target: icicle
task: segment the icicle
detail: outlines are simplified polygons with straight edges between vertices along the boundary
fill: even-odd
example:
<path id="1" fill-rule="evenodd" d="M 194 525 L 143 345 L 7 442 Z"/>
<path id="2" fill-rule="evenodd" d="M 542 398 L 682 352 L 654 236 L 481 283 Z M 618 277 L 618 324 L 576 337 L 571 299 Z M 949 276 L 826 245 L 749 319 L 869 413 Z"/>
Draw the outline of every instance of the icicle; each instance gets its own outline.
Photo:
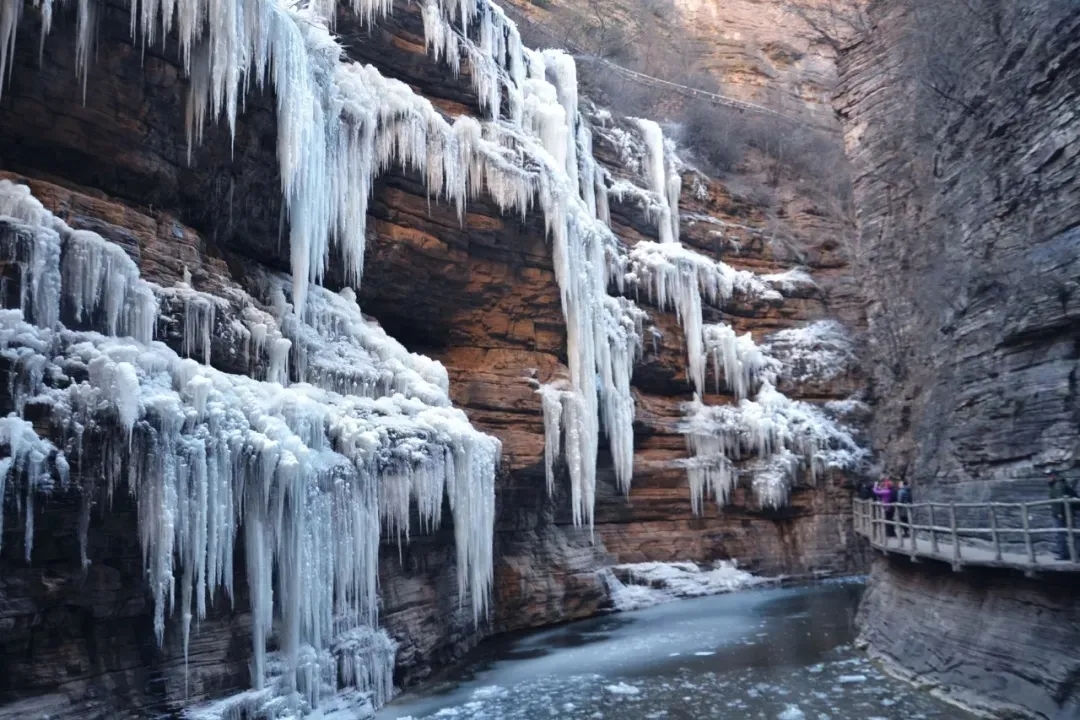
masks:
<path id="1" fill-rule="evenodd" d="M 677 241 L 677 229 L 674 233 L 672 228 L 677 228 L 677 219 L 673 221 L 673 213 L 677 214 L 677 194 L 674 209 L 671 203 L 670 190 L 674 190 L 673 186 L 669 188 L 665 155 L 663 131 L 656 122 L 648 119 L 634 118 L 636 123 L 643 136 L 645 145 L 645 170 L 651 191 L 660 199 L 660 212 L 657 220 L 661 243 L 672 243 Z"/>
<path id="2" fill-rule="evenodd" d="M 833 421 L 814 405 L 792 400 L 777 391 L 768 380 L 764 380 L 754 400 L 742 399 L 737 406 L 706 406 L 697 401 L 687 404 L 680 432 L 685 435 L 692 457 L 686 462 L 695 512 L 700 512 L 700 502 L 706 491 L 715 497 L 719 506 L 726 503 L 736 479 L 733 462 L 756 455 L 757 461 L 747 468 L 755 472 L 755 492 L 763 506 L 775 507 L 786 500 L 789 487 L 797 470 L 804 466 L 813 478 L 822 467 L 857 468 L 866 458 L 866 451 L 858 446 L 849 429 Z"/>
<path id="3" fill-rule="evenodd" d="M 704 395 L 706 362 L 703 332 L 702 297 L 715 305 L 721 305 L 737 294 L 750 299 L 778 301 L 782 296 L 750 272 L 734 270 L 723 262 L 717 262 L 675 243 L 655 243 L 643 241 L 633 247 L 629 254 L 629 268 L 626 277 L 629 282 L 646 288 L 651 299 L 662 309 L 673 308 L 687 336 L 688 374 L 697 392 Z"/>
<path id="4" fill-rule="evenodd" d="M 551 385 L 541 385 L 538 390 L 542 401 L 542 409 L 545 432 L 545 472 L 548 495 L 554 494 L 554 465 L 560 454 L 560 444 L 562 432 L 562 391 Z"/>
<path id="5" fill-rule="evenodd" d="M 264 698 L 302 698 L 298 711 L 313 708 L 342 681 L 375 693 L 380 703 L 392 693 L 393 642 L 378 634 L 366 651 L 353 643 L 348 668 L 330 650 L 342 652 L 376 623 L 380 515 L 407 529 L 410 502 L 416 501 L 425 530 L 437 527 L 445 495 L 454 517 L 459 599 L 471 605 L 476 622 L 486 614 L 493 580 L 494 484 L 501 447 L 498 440 L 477 432 L 449 401 L 445 367 L 407 351 L 361 314 L 351 289 L 336 295 L 319 288 L 309 289 L 310 324 L 297 316 L 284 297 L 289 281 L 274 277 L 265 288 L 277 318 L 248 304 L 242 311 L 241 336 L 267 345 L 269 383 L 226 373 L 179 356 L 161 343 L 27 324 L 21 310 L 0 310 L 0 354 L 11 364 L 15 403 L 21 410 L 29 399 L 51 410 L 52 427 L 72 442 L 81 464 L 83 431 L 90 424 L 102 435 L 102 478 L 110 495 L 125 480 L 136 502 L 143 565 L 154 602 L 154 633 L 161 642 L 169 614 L 178 613 L 186 661 L 193 621 L 201 620 L 219 587 L 232 598 L 233 552 L 239 532 L 244 532 L 253 620 L 252 681 Z M 107 329 L 124 325 L 117 309 L 141 291 L 185 304 L 189 332 L 184 350 L 206 352 L 215 301 L 185 284 L 163 289 L 143 282 L 118 249 L 92 233 L 73 233 L 29 200 L 26 188 L 0 184 L 0 209 L 38 224 L 32 227 L 0 219 L 0 251 L 19 266 L 26 285 L 35 287 L 20 304 L 49 306 L 51 289 L 38 257 L 57 258 L 63 243 L 65 272 L 56 274 L 55 290 L 86 323 Z M 32 553 L 35 495 L 52 487 L 48 458 L 66 484 L 68 459 L 38 437 L 29 423 L 15 416 L 0 421 L 0 443 L 11 450 L 0 463 L 0 496 L 12 486 L 26 512 L 26 555 Z M 370 395 L 342 394 L 313 383 L 284 387 L 293 350 L 313 380 L 330 380 L 332 364 L 371 375 Z M 88 479 L 80 515 L 80 552 L 87 567 L 86 536 L 95 484 Z M 277 619 L 282 661 L 269 659 L 265 648 Z M 58 313 L 35 309 L 35 317 L 50 318 Z"/>
<path id="6" fill-rule="evenodd" d="M 703 332 L 706 352 L 712 361 L 717 391 L 719 393 L 721 370 L 723 375 L 726 388 L 734 394 L 737 399 L 743 399 L 750 395 L 759 380 L 765 380 L 773 384 L 780 369 L 780 363 L 755 344 L 749 333 L 739 336 L 727 324 L 704 325 Z"/>

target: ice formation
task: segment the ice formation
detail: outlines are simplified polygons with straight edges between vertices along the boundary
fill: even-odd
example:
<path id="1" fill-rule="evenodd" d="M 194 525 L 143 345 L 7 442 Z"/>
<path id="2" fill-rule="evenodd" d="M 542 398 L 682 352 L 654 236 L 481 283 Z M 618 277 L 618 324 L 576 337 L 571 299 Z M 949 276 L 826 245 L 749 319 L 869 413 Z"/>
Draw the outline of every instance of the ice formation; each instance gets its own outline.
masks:
<path id="1" fill-rule="evenodd" d="M 485 614 L 491 586 L 495 472 L 501 450 L 499 441 L 476 431 L 448 400 L 446 371 L 435 362 L 409 353 L 361 315 L 350 290 L 337 295 L 311 287 L 310 324 L 300 321 L 283 297 L 288 280 L 268 277 L 264 283 L 277 316 L 246 306 L 250 336 L 266 349 L 271 368 L 292 352 L 300 382 L 289 384 L 289 373 L 270 369 L 268 382 L 225 373 L 152 340 L 160 298 L 184 306 L 183 351 L 210 361 L 209 333 L 215 310 L 190 312 L 210 301 L 186 282 L 164 290 L 144 281 L 124 251 L 90 232 L 73 230 L 42 207 L 26 187 L 0 179 L 0 254 L 21 268 L 19 308 L 0 311 L 0 353 L 11 366 L 14 414 L 0 421 L 0 441 L 10 453 L 0 464 L 0 482 L 10 483 L 25 508 L 27 558 L 32 553 L 34 493 L 68 481 L 69 462 L 75 464 L 85 502 L 80 529 L 86 534 L 97 474 L 108 498 L 125 486 L 135 500 L 145 571 L 154 600 L 156 640 L 163 640 L 167 614 L 180 615 L 186 652 L 192 621 L 203 620 L 211 603 L 234 597 L 234 548 L 242 532 L 253 625 L 253 702 L 285 697 L 290 707 L 311 710 L 339 686 L 352 687 L 387 698 L 394 658 L 389 639 L 376 633 L 378 547 L 382 530 L 404 542 L 411 535 L 409 507 L 414 503 L 425 528 L 438 527 L 445 495 L 454 520 L 460 599 L 471 603 L 474 620 Z M 42 439 L 19 414 L 32 404 L 49 420 L 50 436 Z M 265 652 L 272 631 L 281 650 L 275 657 Z M 338 374 L 327 370 L 336 362 L 348 368 Z"/>
<path id="2" fill-rule="evenodd" d="M 746 398 L 755 391 L 759 381 L 774 382 L 781 365 L 779 361 L 771 357 L 754 342 L 749 332 L 740 336 L 727 324 L 710 324 L 703 327 L 703 333 L 705 350 L 713 366 L 717 392 L 719 393 L 721 373 L 724 378 L 726 388 L 738 399 Z"/>
<path id="3" fill-rule="evenodd" d="M 392 697 L 394 660 L 397 648 L 395 643 L 384 631 L 363 627 L 357 627 L 337 637 L 332 646 L 320 652 L 305 648 L 301 666 L 304 687 L 313 689 L 323 697 L 315 713 L 311 713 L 312 707 L 305 705 L 291 708 L 281 702 L 283 696 L 287 697 L 287 689 L 284 685 L 286 666 L 280 653 L 267 653 L 267 679 L 262 689 L 254 689 L 186 709 L 184 715 L 189 720 L 235 720 L 239 718 L 270 717 L 280 720 L 300 720 L 306 713 L 322 720 L 353 720 L 372 717 L 377 709 Z M 346 689 L 337 689 L 342 683 Z M 354 688 L 367 688 L 361 692 Z"/>
<path id="4" fill-rule="evenodd" d="M 419 172 L 433 197 L 453 204 L 463 220 L 467 202 L 485 194 L 503 211 L 524 216 L 537 204 L 545 216 L 567 330 L 568 379 L 542 388 L 548 486 L 560 455 L 567 462 L 575 524 L 592 524 L 600 428 L 611 443 L 618 485 L 626 492 L 632 479 L 634 402 L 629 381 L 642 344 L 643 313 L 632 301 L 608 295 L 609 284 L 645 292 L 662 309 L 675 309 L 686 332 L 689 376 L 703 395 L 709 356 L 736 397 L 771 388 L 772 364 L 743 341 L 703 325 L 702 301 L 719 306 L 735 295 L 772 302 L 805 278 L 789 273 L 763 279 L 704 257 L 679 245 L 680 166 L 657 124 L 636 120 L 646 147 L 640 163 L 651 188 L 640 191 L 615 183 L 613 192 L 637 193 L 654 210 L 661 243 L 641 242 L 627 252 L 608 228 L 608 177 L 592 156 L 592 132 L 580 113 L 575 61 L 562 51 L 525 49 L 515 24 L 490 0 L 421 0 L 428 51 L 459 73 L 465 61 L 485 118 L 448 118 L 405 84 L 385 77 L 373 66 L 349 62 L 329 28 L 336 12 L 332 0 L 296 5 L 280 0 L 142 0 L 132 5 L 132 35 L 151 45 L 175 30 L 190 85 L 187 118 L 189 148 L 199 141 L 207 121 L 225 120 L 233 131 L 244 94 L 253 85 L 271 87 L 276 97 L 279 169 L 288 222 L 292 278 L 265 281 L 259 307 L 249 303 L 232 326 L 263 380 L 232 379 L 207 367 L 222 306 L 184 283 L 174 288 L 150 288 L 121 250 L 90 233 L 55 229 L 41 211 L 16 197 L 3 212 L 36 228 L 28 242 L 42 246 L 24 272 L 24 321 L 53 333 L 48 343 L 60 343 L 51 365 L 35 359 L 37 370 L 64 373 L 65 363 L 96 361 L 101 369 L 97 393 L 137 386 L 122 403 L 103 400 L 133 443 L 166 447 L 173 476 L 202 487 L 202 457 L 216 454 L 221 408 L 241 404 L 243 413 L 225 413 L 238 440 L 226 448 L 272 465 L 282 488 L 324 484 L 337 472 L 382 478 L 376 493 L 356 479 L 345 485 L 389 532 L 408 538 L 410 498 L 419 504 L 424 525 L 435 525 L 444 489 L 455 513 L 460 580 L 481 615 L 490 581 L 490 489 L 498 443 L 473 431 L 446 398 L 445 370 L 405 351 L 360 314 L 350 290 L 337 295 L 318 288 L 334 249 L 349 285 L 358 286 L 363 274 L 367 207 L 375 177 L 394 164 Z M 273 605 L 268 566 L 318 540 L 311 524 L 276 526 L 285 515 L 271 515 L 281 496 L 244 504 L 250 541 L 252 595 L 264 610 L 256 615 L 256 634 L 266 634 Z M 287 627 L 285 683 L 294 688 L 300 645 L 325 648 L 332 619 L 323 596 Z M 184 302 L 184 360 L 152 342 L 158 301 Z M 77 4 L 76 70 L 85 83 L 95 24 L 93 2 Z M 0 78 L 9 62 L 22 2 L 0 2 Z M 196 581 L 181 581 L 183 608 L 203 602 L 213 579 L 191 564 Z M 352 10 L 369 23 L 390 11 L 390 0 L 351 0 Z M 358 585 L 342 598 L 354 617 L 366 617 L 367 590 Z M 41 241 L 53 231 L 64 245 L 61 278 L 47 271 L 60 241 Z M 187 548 L 181 559 L 201 555 L 202 535 L 173 540 Z M 164 599 L 172 567 L 148 567 Z M 333 568 L 314 569 L 323 580 L 356 570 L 335 561 Z M 61 293 L 74 323 L 69 331 L 58 324 Z M 43 35 L 50 30 L 52 2 L 41 0 Z M 207 487 L 223 480 L 207 459 Z M 164 549 L 169 541 L 148 532 L 145 542 Z M 354 540 L 356 553 L 370 555 L 366 540 Z M 332 512 L 333 498 L 309 512 Z M 144 396 L 159 383 L 170 391 Z M 87 354 L 69 358 L 68 345 Z M 104 334 L 75 336 L 75 328 Z M 706 463 L 704 445 L 693 461 Z"/>
<path id="5" fill-rule="evenodd" d="M 640 609 L 684 598 L 690 598 L 736 591 L 768 582 L 738 568 L 730 561 L 717 561 L 711 569 L 704 570 L 694 563 L 682 562 L 650 562 L 616 565 L 606 569 L 600 573 L 617 611 L 627 611 Z"/>
<path id="6" fill-rule="evenodd" d="M 719 308 L 735 295 L 754 300 L 779 301 L 783 297 L 750 271 L 733 269 L 725 263 L 716 261 L 684 247 L 678 243 L 658 243 L 643 241 L 637 243 L 629 252 L 624 283 L 635 288 L 644 288 L 649 300 L 663 310 L 674 309 L 686 335 L 689 377 L 698 393 L 704 395 L 705 389 L 706 353 L 702 304 L 703 299 Z"/>
<path id="7" fill-rule="evenodd" d="M 233 129 L 243 91 L 252 83 L 273 86 L 277 100 L 279 164 L 288 219 L 293 278 L 291 300 L 296 317 L 307 318 L 308 287 L 322 278 L 334 243 L 345 265 L 347 281 L 356 285 L 362 274 L 367 204 L 374 176 L 394 162 L 420 171 L 433 195 L 453 202 L 463 217 L 465 203 L 486 191 L 503 210 L 526 214 L 535 201 L 542 207 L 551 238 L 568 331 L 572 406 L 563 418 L 576 424 L 561 445 L 578 470 L 570 474 L 581 503 L 574 516 L 584 523 L 592 516 L 584 498 L 592 497 L 601 414 L 634 406 L 621 382 L 632 368 L 611 366 L 631 356 L 619 347 L 602 347 L 611 338 L 623 342 L 617 328 L 624 324 L 607 301 L 608 270 L 617 242 L 606 225 L 604 174 L 591 155 L 591 135 L 579 112 L 574 59 L 560 51 L 531 52 L 523 47 L 516 27 L 494 3 L 424 1 L 422 11 L 428 48 L 458 71 L 464 58 L 488 121 L 462 116 L 451 122 L 403 83 L 383 77 L 374 67 L 341 61 L 343 51 L 326 27 L 333 5 L 325 1 L 297 9 L 279 0 L 233 0 L 214 5 L 206 0 L 180 0 L 175 6 L 144 0 L 133 11 L 133 32 L 150 44 L 176 27 L 184 63 L 191 75 L 188 121 L 189 145 L 199 141 L 206 121 L 223 117 Z M 0 28 L 0 62 L 5 62 L 14 39 L 12 3 L 5 3 Z M 282 337 L 269 348 L 276 354 L 270 377 L 284 381 L 290 354 Z M 355 0 L 353 10 L 370 20 L 389 10 L 387 0 Z M 632 426 L 622 414 L 604 420 L 609 437 Z M 88 51 L 80 38 L 78 71 L 85 77 Z M 79 27 L 92 23 L 86 3 L 79 3 Z M 619 469 L 620 482 L 629 482 L 630 469 L 625 462 Z M 620 436 L 615 443 L 629 448 L 633 438 Z M 223 17 L 224 22 L 204 24 L 203 17 Z M 595 377 L 603 378 L 598 395 Z M 196 351 L 197 336 L 187 350 Z"/>
<path id="8" fill-rule="evenodd" d="M 754 493 L 761 507 L 778 507 L 785 503 L 792 478 L 800 467 L 805 468 L 812 477 L 825 468 L 854 469 L 866 458 L 866 451 L 857 444 L 850 429 L 835 421 L 813 404 L 788 398 L 765 379 L 754 399 L 743 399 L 736 405 L 708 406 L 697 400 L 687 405 L 680 430 L 685 436 L 692 457 L 686 462 L 694 511 L 700 513 L 705 495 L 711 495 L 720 506 L 726 503 L 737 480 L 738 469 L 734 464 L 743 459 L 754 458 Z"/>
<path id="9" fill-rule="evenodd" d="M 769 354 L 781 361 L 783 377 L 793 383 L 826 382 L 845 372 L 853 365 L 855 358 L 851 340 L 844 327 L 834 320 L 822 320 L 803 327 L 781 330 L 766 338 L 763 347 Z"/>
<path id="10" fill-rule="evenodd" d="M 645 148 L 644 165 L 645 174 L 649 184 L 649 189 L 660 198 L 661 213 L 658 219 L 658 225 L 661 243 L 669 243 L 677 241 L 672 230 L 672 208 L 669 202 L 667 175 L 667 164 L 665 160 L 663 132 L 657 123 L 652 120 L 639 118 L 635 120 L 644 139 Z"/>
<path id="11" fill-rule="evenodd" d="M 610 114 L 590 107 L 590 116 L 600 124 L 600 131 L 615 148 L 622 165 L 633 174 L 643 174 L 647 187 L 642 187 L 625 178 L 616 179 L 608 188 L 606 195 L 620 202 L 628 202 L 637 206 L 643 213 L 647 222 L 657 227 L 660 243 L 678 242 L 680 234 L 680 218 L 679 205 L 682 188 L 681 172 L 684 166 L 676 154 L 674 142 L 665 136 L 661 128 L 655 121 L 639 118 L 630 118 L 630 127 L 635 128 L 640 138 L 619 126 L 610 123 Z"/>

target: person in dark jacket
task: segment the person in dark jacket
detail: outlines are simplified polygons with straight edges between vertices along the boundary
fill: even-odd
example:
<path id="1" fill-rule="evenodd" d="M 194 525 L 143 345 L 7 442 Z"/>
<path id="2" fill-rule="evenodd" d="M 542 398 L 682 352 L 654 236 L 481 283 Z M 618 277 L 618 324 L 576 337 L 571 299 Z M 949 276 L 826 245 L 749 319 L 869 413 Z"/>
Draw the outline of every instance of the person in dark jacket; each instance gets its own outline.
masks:
<path id="1" fill-rule="evenodd" d="M 1068 538 L 1068 532 L 1060 532 L 1055 535 L 1057 560 L 1070 561 L 1069 546 L 1069 540 L 1073 542 L 1080 557 L 1080 535 L 1077 534 L 1080 510 L 1080 503 L 1076 502 L 1078 497 L 1075 490 L 1054 472 L 1047 472 L 1048 486 L 1048 496 L 1050 500 L 1067 501 L 1071 505 L 1073 530 L 1072 537 Z M 1064 501 L 1051 506 L 1056 529 L 1063 530 L 1068 529 L 1068 517 L 1066 513 Z"/>
<path id="2" fill-rule="evenodd" d="M 902 480 L 896 496 L 897 510 L 897 521 L 906 525 L 911 523 L 911 510 L 910 506 L 913 500 L 912 491 L 910 485 L 906 480 Z M 901 525 L 901 530 L 906 538 L 909 534 L 909 530 Z"/>
<path id="3" fill-rule="evenodd" d="M 859 485 L 858 490 L 858 499 L 863 500 L 870 500 L 874 499 L 874 493 L 873 484 L 868 479 L 864 479 Z"/>

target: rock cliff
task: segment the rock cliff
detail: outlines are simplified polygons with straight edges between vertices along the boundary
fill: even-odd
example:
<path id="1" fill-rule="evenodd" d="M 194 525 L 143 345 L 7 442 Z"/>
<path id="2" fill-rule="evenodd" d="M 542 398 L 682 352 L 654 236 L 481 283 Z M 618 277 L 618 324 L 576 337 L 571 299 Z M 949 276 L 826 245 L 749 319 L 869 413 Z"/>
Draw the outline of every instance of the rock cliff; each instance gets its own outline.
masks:
<path id="1" fill-rule="evenodd" d="M 504 215 L 488 196 L 471 201 L 462 220 L 453 205 L 432 197 L 417 174 L 393 168 L 378 178 L 369 207 L 367 253 L 359 305 L 407 348 L 441 361 L 450 376 L 450 396 L 476 427 L 502 440 L 502 462 L 496 484 L 495 577 L 490 616 L 476 627 L 467 604 L 459 603 L 452 524 L 400 546 L 384 542 L 379 558 L 380 623 L 398 643 L 396 683 L 407 686 L 457 657 L 487 634 L 593 615 L 609 601 L 599 570 L 615 562 L 733 559 L 761 573 L 851 572 L 864 564 L 849 518 L 850 482 L 837 472 L 797 484 L 786 508 L 761 510 L 746 476 L 723 511 L 709 501 L 700 517 L 692 513 L 683 460 L 688 454 L 678 423 L 693 390 L 686 371 L 686 340 L 674 314 L 647 307 L 653 332 L 635 369 L 635 479 L 628 499 L 617 489 L 610 455 L 601 447 L 594 533 L 573 526 L 563 467 L 553 497 L 545 489 L 543 417 L 534 384 L 566 375 L 567 340 L 551 252 L 541 214 Z M 19 26 L 9 81 L 0 100 L 0 177 L 28 184 L 37 199 L 73 228 L 90 230 L 123 247 L 145 278 L 166 288 L 181 282 L 220 301 L 204 351 L 212 367 L 239 375 L 254 372 L 232 323 L 243 310 L 239 297 L 258 297 L 261 275 L 289 270 L 290 248 L 284 235 L 273 92 L 251 88 L 232 138 L 224 122 L 210 123 L 188 159 L 185 125 L 187 83 L 173 38 L 160 45 L 132 41 L 127 3 L 101 4 L 94 57 L 85 80 L 76 75 L 76 22 L 60 10 L 38 52 L 41 15 L 27 6 Z M 7 504 L 0 568 L 2 607 L 0 718 L 26 717 L 31 710 L 54 718 L 145 717 L 235 692 L 247 686 L 251 616 L 246 585 L 238 581 L 234 604 L 218 603 L 193 634 L 186 660 L 178 627 L 169 623 L 162 647 L 153 643 L 153 604 L 145 583 L 132 499 L 120 496 L 91 514 L 85 573 L 79 559 L 80 492 L 57 492 L 34 510 L 38 541 L 27 565 L 15 505 Z M 757 273 L 781 272 L 805 263 L 818 284 L 790 290 L 783 299 L 706 309 L 707 322 L 722 319 L 760 339 L 776 330 L 834 317 L 858 325 L 846 256 L 825 223 L 811 214 L 792 219 L 809 243 L 797 253 L 770 241 L 755 207 L 733 198 L 721 183 L 687 170 L 681 202 L 683 245 Z M 401 1 L 371 29 L 342 9 L 335 27 L 352 57 L 406 82 L 449 116 L 481 113 L 468 73 L 457 77 L 427 54 L 423 23 L 416 5 Z M 780 387 L 794 397 L 817 401 L 848 398 L 860 388 L 861 375 L 850 366 L 832 378 Z M 656 239 L 656 228 L 633 203 L 614 202 L 611 226 L 626 243 Z M 184 354 L 189 330 L 185 303 L 165 298 L 156 333 L 171 349 Z M 615 176 L 641 178 L 598 133 L 596 154 Z M 19 287 L 18 266 L 5 260 L 8 293 Z M 332 266 L 324 283 L 333 290 L 346 285 L 344 274 Z"/>
<path id="2" fill-rule="evenodd" d="M 887 471 L 913 481 L 916 499 L 950 502 L 1038 500 L 1046 497 L 1044 471 L 1056 470 L 1075 480 L 1077 351 L 1078 193 L 1077 103 L 1080 14 L 1072 3 L 1003 3 L 978 7 L 914 2 L 871 4 L 872 28 L 852 41 L 840 57 L 841 85 L 837 107 L 844 119 L 846 144 L 853 163 L 860 242 L 855 261 L 867 299 L 869 326 L 867 354 L 875 445 Z M 1005 574 L 945 574 L 900 563 L 876 563 L 862 616 L 864 637 L 874 651 L 977 706 L 1007 715 L 1019 706 L 1039 717 L 1072 717 L 1076 710 L 1077 644 L 1080 632 L 1074 612 L 1059 601 L 1068 591 L 1049 579 L 1030 582 Z M 1008 633 L 980 632 L 977 641 L 962 629 L 974 616 L 984 623 L 1033 623 L 1055 627 L 1055 642 L 1036 642 L 1014 625 Z M 917 628 L 909 620 L 934 620 Z"/>

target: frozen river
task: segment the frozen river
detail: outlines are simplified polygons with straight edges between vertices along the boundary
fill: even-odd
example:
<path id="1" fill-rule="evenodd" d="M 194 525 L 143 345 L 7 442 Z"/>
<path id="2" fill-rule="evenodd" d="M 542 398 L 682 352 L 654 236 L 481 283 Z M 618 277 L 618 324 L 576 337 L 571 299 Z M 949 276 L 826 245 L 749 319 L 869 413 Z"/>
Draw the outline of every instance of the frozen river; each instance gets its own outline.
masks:
<path id="1" fill-rule="evenodd" d="M 676 602 L 639 611 L 610 615 L 515 637 L 494 639 L 480 647 L 454 674 L 398 699 L 379 713 L 378 720 L 436 718 L 443 720 L 589 718 L 620 720 L 761 719 L 796 720 L 967 720 L 972 717 L 900 682 L 886 678 L 850 646 L 854 636 L 853 619 L 863 586 L 856 583 L 834 583 L 802 588 L 756 590 Z"/>

